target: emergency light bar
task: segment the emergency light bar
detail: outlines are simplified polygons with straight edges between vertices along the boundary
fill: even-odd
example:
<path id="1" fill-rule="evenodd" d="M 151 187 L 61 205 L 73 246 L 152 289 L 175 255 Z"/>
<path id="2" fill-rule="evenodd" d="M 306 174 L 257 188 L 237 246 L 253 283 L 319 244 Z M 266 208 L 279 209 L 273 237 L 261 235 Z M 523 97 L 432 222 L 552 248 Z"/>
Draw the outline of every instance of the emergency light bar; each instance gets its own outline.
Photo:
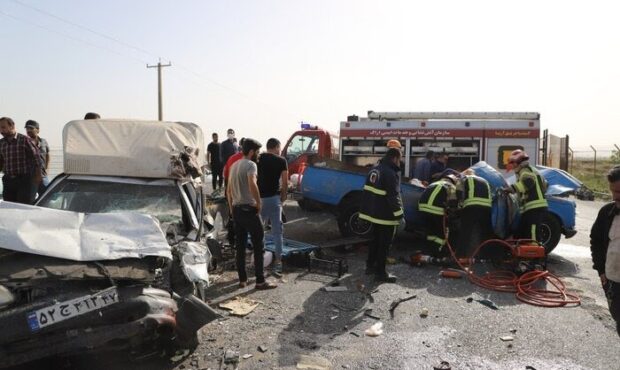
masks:
<path id="1" fill-rule="evenodd" d="M 312 126 L 311 124 L 303 122 L 301 122 L 301 129 L 304 130 L 308 130 L 312 129 L 314 130 L 318 130 L 318 126 Z"/>

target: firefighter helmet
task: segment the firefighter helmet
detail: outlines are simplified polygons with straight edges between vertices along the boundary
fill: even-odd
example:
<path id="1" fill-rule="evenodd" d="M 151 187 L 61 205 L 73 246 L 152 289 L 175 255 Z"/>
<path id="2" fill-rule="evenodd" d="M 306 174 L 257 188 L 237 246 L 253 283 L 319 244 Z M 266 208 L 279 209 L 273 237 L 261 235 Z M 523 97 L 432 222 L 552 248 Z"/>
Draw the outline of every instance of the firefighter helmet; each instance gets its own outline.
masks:
<path id="1" fill-rule="evenodd" d="M 394 139 L 387 141 L 387 148 L 392 148 L 401 149 L 402 147 L 400 141 Z"/>
<path id="2" fill-rule="evenodd" d="M 529 160 L 529 157 L 527 153 L 520 149 L 516 149 L 518 150 L 515 150 L 511 153 L 509 158 L 508 163 L 516 165 L 518 165 L 524 161 Z"/>
<path id="3" fill-rule="evenodd" d="M 458 177 L 454 174 L 447 174 L 449 175 L 445 175 L 443 178 L 448 180 L 454 185 L 456 185 L 458 182 Z"/>

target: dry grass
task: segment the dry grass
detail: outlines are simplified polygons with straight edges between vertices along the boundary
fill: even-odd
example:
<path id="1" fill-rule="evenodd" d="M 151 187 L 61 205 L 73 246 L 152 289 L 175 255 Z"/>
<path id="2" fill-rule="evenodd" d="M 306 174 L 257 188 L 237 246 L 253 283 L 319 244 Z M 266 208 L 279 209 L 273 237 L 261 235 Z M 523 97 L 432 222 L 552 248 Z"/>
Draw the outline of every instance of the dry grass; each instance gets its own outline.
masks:
<path id="1" fill-rule="evenodd" d="M 596 163 L 596 168 L 595 168 L 593 159 L 575 159 L 571 164 L 569 171 L 572 175 L 576 177 L 586 185 L 590 189 L 596 192 L 603 193 L 609 193 L 608 183 L 606 179 L 606 174 L 610 168 L 617 164 L 612 162 L 609 158 L 604 160 L 598 159 Z"/>

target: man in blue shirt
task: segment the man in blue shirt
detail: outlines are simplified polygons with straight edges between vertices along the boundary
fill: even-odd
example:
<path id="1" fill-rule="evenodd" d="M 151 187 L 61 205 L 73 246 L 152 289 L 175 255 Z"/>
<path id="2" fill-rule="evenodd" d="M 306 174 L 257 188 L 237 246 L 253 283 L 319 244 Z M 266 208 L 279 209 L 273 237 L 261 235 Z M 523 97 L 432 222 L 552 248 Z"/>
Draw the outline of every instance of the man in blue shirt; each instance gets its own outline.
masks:
<path id="1" fill-rule="evenodd" d="M 417 179 L 423 182 L 430 183 L 431 175 L 431 170 L 432 160 L 434 153 L 431 149 L 426 153 L 425 157 L 418 160 L 415 167 L 414 172 L 412 177 Z"/>
<path id="2" fill-rule="evenodd" d="M 444 152 L 438 154 L 436 158 L 432 163 L 430 167 L 430 177 L 433 182 L 441 178 L 442 174 L 447 168 L 448 158 L 448 154 Z"/>

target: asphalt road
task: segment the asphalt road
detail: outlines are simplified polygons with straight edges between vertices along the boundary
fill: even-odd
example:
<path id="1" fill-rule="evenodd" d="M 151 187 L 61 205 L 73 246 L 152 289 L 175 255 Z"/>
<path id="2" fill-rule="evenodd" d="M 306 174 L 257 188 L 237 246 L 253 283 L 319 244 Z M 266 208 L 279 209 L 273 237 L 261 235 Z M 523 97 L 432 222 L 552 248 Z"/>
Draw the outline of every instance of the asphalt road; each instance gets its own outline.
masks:
<path id="1" fill-rule="evenodd" d="M 295 369 L 302 355 L 317 357 L 329 363 L 331 369 L 431 369 L 446 360 L 455 369 L 620 369 L 620 343 L 596 274 L 592 269 L 588 246 L 589 229 L 602 203 L 578 201 L 578 235 L 565 241 L 551 254 L 548 267 L 550 271 L 560 276 L 570 290 L 580 295 L 583 304 L 572 308 L 541 308 L 521 303 L 513 294 L 494 292 L 477 287 L 466 280 L 445 279 L 438 276 L 440 269 L 434 266 L 414 267 L 404 263 L 398 263 L 388 268 L 399 277 L 398 283 L 378 285 L 363 273 L 365 250 L 361 249 L 345 255 L 351 271 L 341 279 L 340 285 L 348 288 L 343 292 L 326 292 L 321 289 L 334 280 L 330 277 L 308 273 L 303 269 L 285 265 L 286 273 L 274 291 L 256 291 L 251 288 L 237 289 L 236 272 L 227 272 L 219 276 L 209 292 L 214 306 L 235 296 L 243 296 L 260 302 L 259 306 L 245 318 L 230 316 L 223 310 L 224 318 L 205 326 L 200 333 L 200 344 L 196 350 L 178 358 L 176 362 L 160 359 L 134 363 L 117 362 L 111 365 L 108 358 L 88 362 L 88 368 L 151 369 Z M 340 237 L 332 216 L 325 213 L 304 213 L 290 201 L 286 207 L 287 216 L 292 222 L 286 228 L 286 237 L 309 242 L 319 242 Z M 392 256 L 406 258 L 417 247 L 414 240 L 406 235 L 400 235 Z M 225 350 L 237 351 L 241 357 L 237 365 L 222 364 Z M 377 337 L 364 336 L 364 331 L 379 321 L 383 324 L 383 333 Z M 468 303 L 468 297 L 489 299 L 499 306 L 498 310 L 491 309 L 475 301 Z M 391 301 L 412 295 L 417 297 L 398 305 L 392 318 L 389 311 Z M 367 309 L 372 309 L 372 318 L 364 315 Z M 425 308 L 429 315 L 423 318 L 419 315 Z M 504 336 L 514 337 L 511 341 L 501 341 Z"/>
<path id="2" fill-rule="evenodd" d="M 325 292 L 321 290 L 331 279 L 320 275 L 306 274 L 302 269 L 290 269 L 276 291 L 236 290 L 236 275 L 228 272 L 213 287 L 214 305 L 237 294 L 262 302 L 256 310 L 244 318 L 229 316 L 204 328 L 201 334 L 202 342 L 195 352 L 179 363 L 170 365 L 173 369 L 191 368 L 218 369 L 224 351 L 228 349 L 253 356 L 239 361 L 239 369 L 294 369 L 302 355 L 316 356 L 328 361 L 333 369 L 431 369 L 442 360 L 449 362 L 453 369 L 526 369 L 526 365 L 536 369 L 620 369 L 620 340 L 614 329 L 596 273 L 592 270 L 588 246 L 589 229 L 602 203 L 578 201 L 578 233 L 573 239 L 565 240 L 550 257 L 549 270 L 560 276 L 571 291 L 580 294 L 582 306 L 571 308 L 540 308 L 520 303 L 513 294 L 488 291 L 463 280 L 450 280 L 438 277 L 439 267 L 415 268 L 401 262 L 389 268 L 400 277 L 398 284 L 377 285 L 362 273 L 364 250 L 346 255 L 352 271 L 340 283 L 349 289 L 345 292 Z M 286 206 L 289 220 L 308 218 L 288 225 L 286 236 L 314 243 L 339 237 L 335 223 L 327 213 L 304 213 L 292 204 Z M 416 247 L 412 239 L 401 235 L 393 255 L 407 257 Z M 364 332 L 378 320 L 363 315 L 366 309 L 372 309 L 372 315 L 380 318 L 384 332 L 378 337 L 364 336 Z M 499 305 L 499 310 L 493 310 L 476 302 L 468 303 L 467 297 L 487 298 Z M 394 300 L 413 295 L 417 297 L 398 306 L 392 319 L 389 313 L 389 305 Z M 420 314 L 424 308 L 428 309 L 429 316 L 421 319 Z M 377 291 L 370 295 L 361 293 L 358 288 L 363 285 L 365 292 Z M 513 341 L 505 342 L 499 338 L 512 335 Z M 265 346 L 265 354 L 258 350 L 259 345 Z"/>

